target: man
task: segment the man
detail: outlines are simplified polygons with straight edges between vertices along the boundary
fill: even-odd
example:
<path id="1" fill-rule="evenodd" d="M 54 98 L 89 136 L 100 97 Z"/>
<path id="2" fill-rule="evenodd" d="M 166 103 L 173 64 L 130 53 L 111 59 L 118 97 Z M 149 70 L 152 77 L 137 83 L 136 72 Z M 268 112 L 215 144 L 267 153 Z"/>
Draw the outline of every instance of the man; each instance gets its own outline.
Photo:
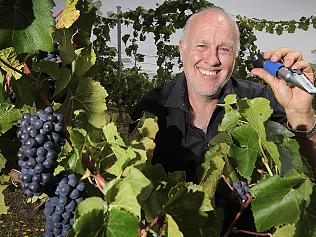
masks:
<path id="1" fill-rule="evenodd" d="M 299 88 L 286 85 L 284 81 L 273 76 L 261 68 L 256 68 L 251 71 L 253 75 L 259 76 L 269 84 L 273 93 L 267 86 L 244 80 L 237 80 L 231 76 L 239 49 L 239 31 L 236 22 L 224 10 L 216 8 L 210 8 L 195 14 L 190 17 L 185 26 L 183 36 L 179 43 L 181 61 L 183 62 L 184 72 L 177 80 L 168 83 L 160 88 L 154 89 L 142 98 L 135 109 L 132 118 L 136 119 L 140 117 L 143 111 L 148 111 L 156 115 L 158 119 L 159 130 L 155 137 L 156 147 L 153 157 L 153 163 L 161 163 L 166 171 L 173 171 L 182 170 L 186 172 L 187 180 L 197 182 L 196 167 L 203 162 L 204 154 L 209 148 L 209 142 L 218 132 L 218 126 L 223 118 L 224 108 L 215 106 L 222 102 L 226 95 L 234 93 L 238 99 L 245 98 L 264 97 L 270 100 L 270 104 L 273 109 L 272 120 L 289 126 L 293 131 L 299 130 L 301 135 L 298 139 L 304 149 L 304 155 L 308 157 L 314 173 L 316 175 L 316 158 L 312 159 L 316 149 L 315 120 L 312 104 L 313 96 Z M 309 64 L 302 59 L 302 55 L 287 48 L 283 48 L 263 54 L 265 58 L 274 61 L 283 61 L 285 67 L 300 69 L 313 82 L 313 73 Z M 226 199 L 217 193 L 217 202 L 220 206 L 224 202 L 226 221 L 223 227 L 225 231 L 239 207 L 228 204 Z M 237 226 L 242 229 L 255 230 L 251 213 L 249 209 L 244 213 Z"/>

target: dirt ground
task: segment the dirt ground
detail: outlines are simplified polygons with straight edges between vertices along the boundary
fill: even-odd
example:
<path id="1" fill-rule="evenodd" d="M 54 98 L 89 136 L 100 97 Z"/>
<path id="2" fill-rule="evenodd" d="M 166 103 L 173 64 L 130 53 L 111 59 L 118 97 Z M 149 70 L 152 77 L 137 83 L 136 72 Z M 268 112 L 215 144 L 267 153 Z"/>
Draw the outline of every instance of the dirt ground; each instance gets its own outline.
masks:
<path id="1" fill-rule="evenodd" d="M 45 223 L 45 219 L 43 211 L 44 205 L 39 206 L 40 202 L 37 202 L 32 204 L 26 202 L 26 197 L 22 195 L 20 188 L 10 185 L 4 191 L 5 200 L 6 204 L 9 208 L 7 215 L 0 215 L 0 237 L 34 237 L 43 236 Z"/>

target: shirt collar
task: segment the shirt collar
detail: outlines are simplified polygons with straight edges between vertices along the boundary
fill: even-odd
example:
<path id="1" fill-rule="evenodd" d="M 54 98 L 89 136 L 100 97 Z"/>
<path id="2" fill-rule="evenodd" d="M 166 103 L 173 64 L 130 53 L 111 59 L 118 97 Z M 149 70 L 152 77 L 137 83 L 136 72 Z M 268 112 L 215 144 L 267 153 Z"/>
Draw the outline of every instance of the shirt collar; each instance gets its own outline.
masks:
<path id="1" fill-rule="evenodd" d="M 184 72 L 182 72 L 179 76 L 179 77 L 176 81 L 174 86 L 170 92 L 169 96 L 164 105 L 164 106 L 172 108 L 179 108 L 184 110 L 188 112 L 189 110 L 189 102 L 188 98 L 186 80 Z M 235 77 L 234 79 L 232 75 L 231 77 L 224 86 L 221 91 L 219 95 L 219 103 L 224 103 L 224 99 L 227 95 L 232 94 L 237 94 L 234 89 L 235 81 Z"/>

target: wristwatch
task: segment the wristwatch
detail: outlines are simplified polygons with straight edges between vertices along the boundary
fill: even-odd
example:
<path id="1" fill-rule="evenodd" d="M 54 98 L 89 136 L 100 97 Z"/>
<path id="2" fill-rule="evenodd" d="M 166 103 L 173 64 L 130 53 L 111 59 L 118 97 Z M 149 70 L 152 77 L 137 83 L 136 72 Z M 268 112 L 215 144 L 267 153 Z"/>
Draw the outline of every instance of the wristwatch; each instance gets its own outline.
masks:
<path id="1" fill-rule="evenodd" d="M 306 131 L 307 130 L 296 130 L 291 128 L 288 122 L 287 123 L 287 128 L 297 136 L 306 138 L 310 138 L 314 135 L 316 134 L 316 115 L 314 115 L 314 119 L 315 119 L 314 123 L 311 129 Z"/>

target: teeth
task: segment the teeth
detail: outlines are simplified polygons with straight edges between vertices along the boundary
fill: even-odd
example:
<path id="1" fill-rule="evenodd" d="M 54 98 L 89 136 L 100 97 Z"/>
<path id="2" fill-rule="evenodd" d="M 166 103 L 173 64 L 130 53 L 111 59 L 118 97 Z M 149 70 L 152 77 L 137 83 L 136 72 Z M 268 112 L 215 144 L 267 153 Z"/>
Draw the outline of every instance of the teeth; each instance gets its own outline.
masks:
<path id="1" fill-rule="evenodd" d="M 198 68 L 201 73 L 201 74 L 209 76 L 213 76 L 217 74 L 216 73 L 215 71 L 211 71 L 205 70 L 201 68 Z"/>

